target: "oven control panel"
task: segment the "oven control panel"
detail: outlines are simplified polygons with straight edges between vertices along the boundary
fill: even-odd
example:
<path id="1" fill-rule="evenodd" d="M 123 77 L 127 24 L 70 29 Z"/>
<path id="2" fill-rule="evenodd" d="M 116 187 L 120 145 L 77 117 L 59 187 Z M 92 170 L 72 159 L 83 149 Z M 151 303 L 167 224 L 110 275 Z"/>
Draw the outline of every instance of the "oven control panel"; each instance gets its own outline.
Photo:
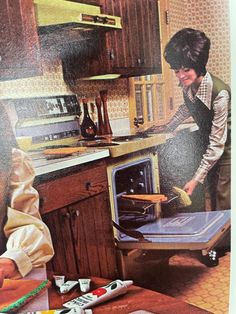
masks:
<path id="1" fill-rule="evenodd" d="M 17 116 L 20 121 L 28 119 L 34 119 L 54 117 L 64 116 L 71 115 L 81 115 L 81 110 L 80 105 L 76 96 L 77 95 L 67 95 L 65 96 L 60 96 L 42 97 L 23 99 L 18 99 L 14 100 L 15 108 Z"/>
<path id="2" fill-rule="evenodd" d="M 15 99 L 14 102 L 14 106 L 17 118 L 17 122 L 15 128 L 16 137 L 25 136 L 31 136 L 33 144 L 37 144 L 69 138 L 77 137 L 81 135 L 80 124 L 80 120 L 81 110 L 79 102 L 76 95 L 64 95 L 60 96 L 55 96 Z"/>

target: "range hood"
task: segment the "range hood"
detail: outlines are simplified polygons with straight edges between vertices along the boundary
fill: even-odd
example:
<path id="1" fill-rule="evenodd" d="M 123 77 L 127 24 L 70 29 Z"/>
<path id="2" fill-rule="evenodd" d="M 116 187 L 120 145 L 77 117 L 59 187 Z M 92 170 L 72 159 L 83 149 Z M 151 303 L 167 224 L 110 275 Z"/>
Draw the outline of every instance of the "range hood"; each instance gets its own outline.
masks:
<path id="1" fill-rule="evenodd" d="M 65 0 L 34 0 L 37 23 L 40 31 L 46 30 L 48 33 L 48 29 L 57 30 L 64 27 L 68 27 L 74 30 L 98 29 L 99 28 L 107 30 L 112 29 L 121 29 L 121 21 L 120 17 L 113 16 L 109 15 L 101 14 L 101 9 L 97 6 L 84 4 L 73 1 Z"/>

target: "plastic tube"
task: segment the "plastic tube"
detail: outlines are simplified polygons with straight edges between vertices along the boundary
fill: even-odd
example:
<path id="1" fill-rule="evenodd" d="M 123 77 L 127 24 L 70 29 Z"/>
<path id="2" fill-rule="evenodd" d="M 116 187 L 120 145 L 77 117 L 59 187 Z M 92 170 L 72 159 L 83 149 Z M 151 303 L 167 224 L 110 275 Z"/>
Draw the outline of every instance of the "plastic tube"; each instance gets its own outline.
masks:
<path id="1" fill-rule="evenodd" d="M 63 283 L 64 285 L 65 277 L 64 275 L 55 275 L 53 276 L 55 281 L 55 285 L 60 288 Z"/>
<path id="2" fill-rule="evenodd" d="M 89 308 L 92 306 L 102 302 L 106 301 L 119 295 L 124 294 L 126 293 L 129 286 L 133 284 L 133 281 L 130 280 L 126 281 L 117 280 L 112 282 L 105 286 L 99 288 L 81 296 L 63 304 L 63 306 L 67 307 L 68 308 L 74 308 L 78 307 L 84 309 Z"/>
<path id="3" fill-rule="evenodd" d="M 79 282 L 77 281 L 68 281 L 66 282 L 60 286 L 60 291 L 61 293 L 65 293 L 69 292 L 72 288 L 79 284 Z"/>
<path id="4" fill-rule="evenodd" d="M 90 289 L 90 285 L 91 279 L 80 279 L 78 280 L 80 285 L 80 290 L 83 292 L 88 292 Z"/>

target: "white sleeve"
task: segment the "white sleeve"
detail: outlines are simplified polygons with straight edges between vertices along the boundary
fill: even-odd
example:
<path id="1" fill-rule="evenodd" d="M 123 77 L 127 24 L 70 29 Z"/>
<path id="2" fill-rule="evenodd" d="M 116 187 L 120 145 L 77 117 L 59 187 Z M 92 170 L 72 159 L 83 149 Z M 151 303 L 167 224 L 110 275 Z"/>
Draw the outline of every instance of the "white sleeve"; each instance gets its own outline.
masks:
<path id="1" fill-rule="evenodd" d="M 35 174 L 29 157 L 21 151 L 17 149 L 13 149 L 13 153 L 12 170 L 10 180 L 10 206 L 8 207 L 7 222 L 4 228 L 4 232 L 7 238 L 7 249 L 1 257 L 9 258 L 15 261 L 16 264 L 21 275 L 24 276 L 31 271 L 32 268 L 42 266 L 49 260 L 50 260 L 54 253 L 50 234 L 48 229 L 41 219 L 38 208 L 39 200 L 38 192 L 32 186 Z"/>

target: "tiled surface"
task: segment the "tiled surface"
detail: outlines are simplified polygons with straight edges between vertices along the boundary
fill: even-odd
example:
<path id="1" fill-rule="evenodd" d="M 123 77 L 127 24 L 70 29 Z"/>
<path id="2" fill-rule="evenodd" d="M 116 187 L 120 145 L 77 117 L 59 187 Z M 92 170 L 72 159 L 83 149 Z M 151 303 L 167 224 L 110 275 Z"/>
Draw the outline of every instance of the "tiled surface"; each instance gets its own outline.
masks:
<path id="1" fill-rule="evenodd" d="M 215 267 L 206 267 L 200 260 L 200 254 L 194 253 L 186 253 L 172 256 L 169 261 L 169 266 L 164 265 L 166 267 L 156 265 L 155 262 L 148 262 L 142 265 L 142 269 L 146 269 L 147 271 L 144 276 L 136 279 L 139 285 L 177 298 L 181 300 L 192 304 L 216 314 L 228 314 L 229 298 L 230 276 L 230 253 L 228 253 L 219 259 L 219 265 Z"/>
<path id="2" fill-rule="evenodd" d="M 118 119 L 127 118 L 129 114 L 128 101 L 128 79 L 119 79 L 117 80 L 109 80 L 87 81 L 77 81 L 77 85 L 76 89 L 78 96 L 87 95 L 89 102 L 94 102 L 96 95 L 99 95 L 99 90 L 108 90 L 108 111 L 110 120 Z"/>
<path id="3" fill-rule="evenodd" d="M 167 286 L 163 287 L 169 295 L 173 296 L 192 304 L 196 305 L 213 313 L 218 314 L 228 313 L 229 295 L 230 271 L 230 253 L 220 258 L 220 264 L 216 267 L 208 267 L 202 264 L 194 255 L 178 256 L 172 257 L 170 261 L 170 277 L 171 279 Z"/>

